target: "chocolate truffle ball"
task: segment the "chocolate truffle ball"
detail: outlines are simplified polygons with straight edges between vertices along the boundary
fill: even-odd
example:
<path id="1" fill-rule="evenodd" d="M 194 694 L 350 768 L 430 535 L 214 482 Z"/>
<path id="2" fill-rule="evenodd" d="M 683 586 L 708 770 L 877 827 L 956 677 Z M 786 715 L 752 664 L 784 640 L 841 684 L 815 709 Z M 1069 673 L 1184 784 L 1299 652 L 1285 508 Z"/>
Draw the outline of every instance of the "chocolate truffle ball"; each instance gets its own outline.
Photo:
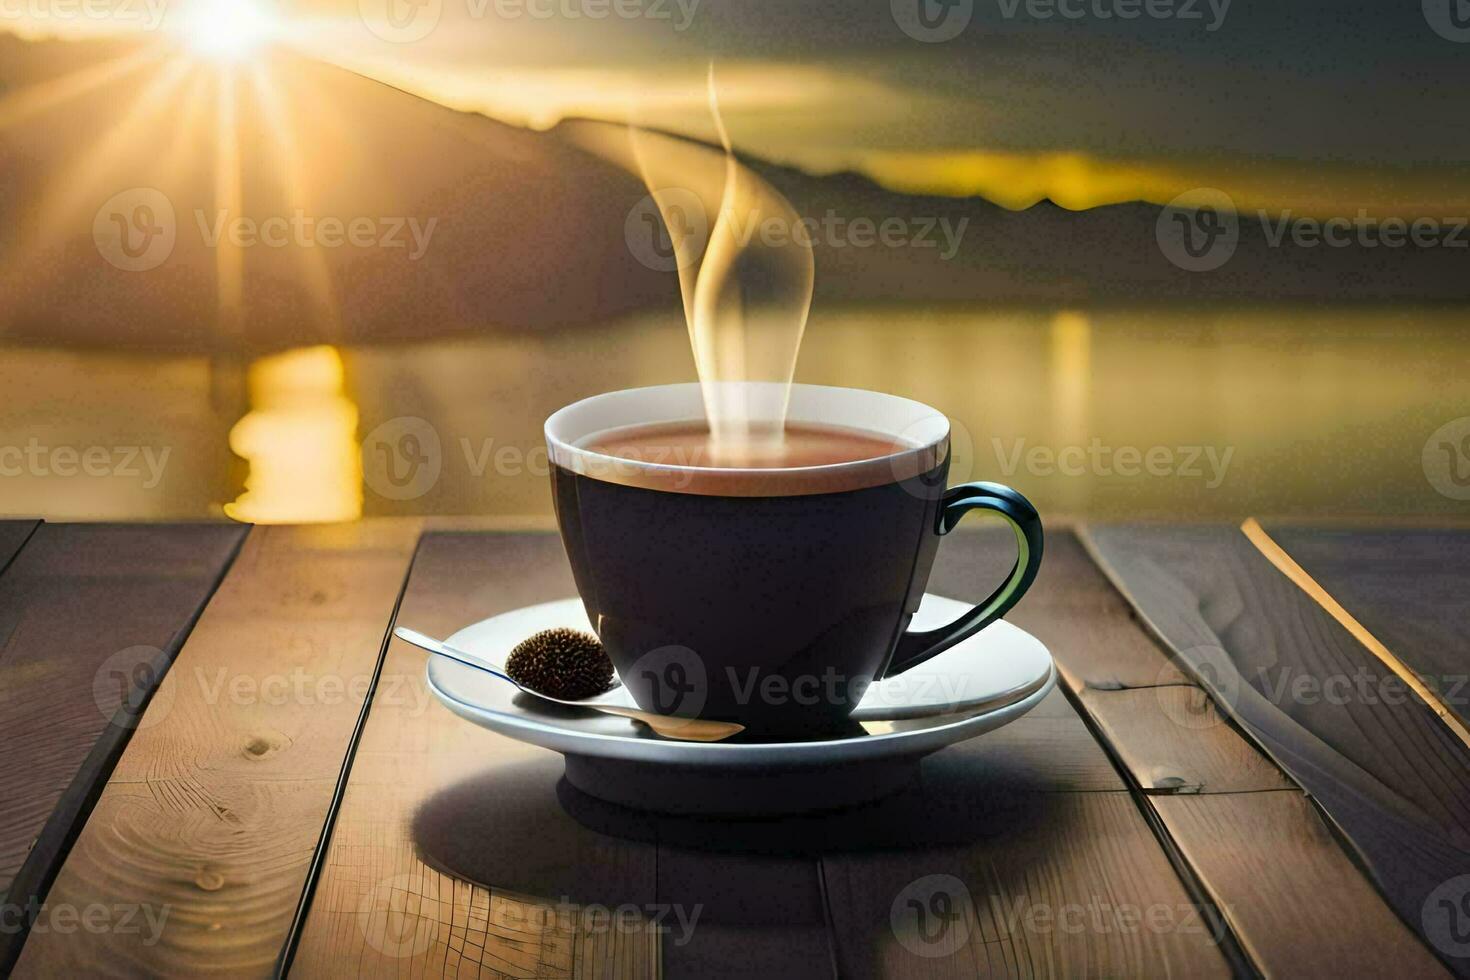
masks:
<path id="1" fill-rule="evenodd" d="M 518 644 L 511 652 L 506 664 L 507 674 L 518 683 L 533 691 L 564 700 L 581 700 L 607 691 L 612 685 L 614 668 L 601 643 L 589 634 L 568 628 L 556 628 L 539 632 Z"/>

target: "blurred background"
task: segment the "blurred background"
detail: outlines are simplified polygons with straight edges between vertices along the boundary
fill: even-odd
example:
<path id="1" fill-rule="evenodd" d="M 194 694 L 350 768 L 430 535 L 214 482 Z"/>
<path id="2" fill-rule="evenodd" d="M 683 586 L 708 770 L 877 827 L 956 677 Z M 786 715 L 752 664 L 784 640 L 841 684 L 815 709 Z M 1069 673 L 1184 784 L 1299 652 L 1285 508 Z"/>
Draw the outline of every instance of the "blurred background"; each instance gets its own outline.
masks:
<path id="1" fill-rule="evenodd" d="M 536 522 L 550 517 L 541 421 L 560 405 L 600 391 L 696 378 L 670 239 L 641 181 L 572 139 L 582 119 L 628 122 L 715 144 L 705 82 L 712 62 L 733 150 L 812 222 L 817 283 L 796 380 L 885 390 L 934 404 L 956 423 L 956 478 L 1004 480 L 1031 495 L 1043 512 L 1087 518 L 1453 518 L 1470 507 L 1470 184 L 1462 99 L 1470 74 L 1470 21 L 1458 0 L 1407 5 L 1206 0 L 279 0 L 17 0 L 0 6 L 0 514 L 83 519 L 347 520 L 384 514 L 477 514 Z"/>

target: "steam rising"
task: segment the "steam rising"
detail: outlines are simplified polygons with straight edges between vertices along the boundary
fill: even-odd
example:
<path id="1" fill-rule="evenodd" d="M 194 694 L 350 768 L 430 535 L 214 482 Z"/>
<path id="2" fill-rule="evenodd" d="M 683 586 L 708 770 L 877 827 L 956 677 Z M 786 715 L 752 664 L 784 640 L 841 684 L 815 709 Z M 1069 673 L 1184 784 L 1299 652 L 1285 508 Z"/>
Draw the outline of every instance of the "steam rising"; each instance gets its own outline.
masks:
<path id="1" fill-rule="evenodd" d="M 785 198 L 736 159 L 721 115 L 711 66 L 707 82 L 710 109 L 723 153 L 703 144 L 634 127 L 581 124 L 572 133 L 580 144 L 640 175 L 661 218 L 678 272 L 685 315 L 711 433 L 711 451 L 725 463 L 738 463 L 743 456 L 775 454 L 781 450 L 790 386 L 812 298 L 814 263 L 809 230 Z M 736 384 L 753 381 L 776 383 L 758 385 Z M 637 226 L 630 223 L 630 243 Z"/>

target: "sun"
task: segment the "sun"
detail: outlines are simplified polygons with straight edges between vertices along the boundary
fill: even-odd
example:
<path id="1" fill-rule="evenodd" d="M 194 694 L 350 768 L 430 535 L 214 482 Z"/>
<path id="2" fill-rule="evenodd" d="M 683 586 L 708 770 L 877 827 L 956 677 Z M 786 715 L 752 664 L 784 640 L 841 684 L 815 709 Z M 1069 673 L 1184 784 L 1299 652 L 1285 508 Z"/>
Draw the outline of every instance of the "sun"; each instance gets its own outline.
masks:
<path id="1" fill-rule="evenodd" d="M 250 54 L 277 35 L 279 26 L 271 11 L 253 0 L 198 0 L 190 8 L 184 21 L 182 35 L 184 42 L 197 55 L 218 61 L 238 61 Z"/>

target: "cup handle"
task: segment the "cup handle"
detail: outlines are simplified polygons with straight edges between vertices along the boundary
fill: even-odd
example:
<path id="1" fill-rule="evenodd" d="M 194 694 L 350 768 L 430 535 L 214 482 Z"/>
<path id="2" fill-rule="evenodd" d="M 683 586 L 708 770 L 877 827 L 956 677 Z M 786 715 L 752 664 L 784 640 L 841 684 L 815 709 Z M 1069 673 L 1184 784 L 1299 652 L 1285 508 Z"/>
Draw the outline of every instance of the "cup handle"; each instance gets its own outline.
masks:
<path id="1" fill-rule="evenodd" d="M 943 496 L 934 531 L 941 536 L 952 530 L 966 514 L 975 509 L 998 513 L 1010 524 L 1016 536 L 1018 551 L 1017 559 L 1005 582 L 986 599 L 954 622 L 938 629 L 906 632 L 900 637 L 884 677 L 893 676 L 924 662 L 946 649 L 972 636 L 1008 611 L 1020 598 L 1034 581 L 1043 554 L 1043 529 L 1038 513 L 1025 497 L 1011 488 L 994 483 L 976 482 L 950 488 Z"/>

